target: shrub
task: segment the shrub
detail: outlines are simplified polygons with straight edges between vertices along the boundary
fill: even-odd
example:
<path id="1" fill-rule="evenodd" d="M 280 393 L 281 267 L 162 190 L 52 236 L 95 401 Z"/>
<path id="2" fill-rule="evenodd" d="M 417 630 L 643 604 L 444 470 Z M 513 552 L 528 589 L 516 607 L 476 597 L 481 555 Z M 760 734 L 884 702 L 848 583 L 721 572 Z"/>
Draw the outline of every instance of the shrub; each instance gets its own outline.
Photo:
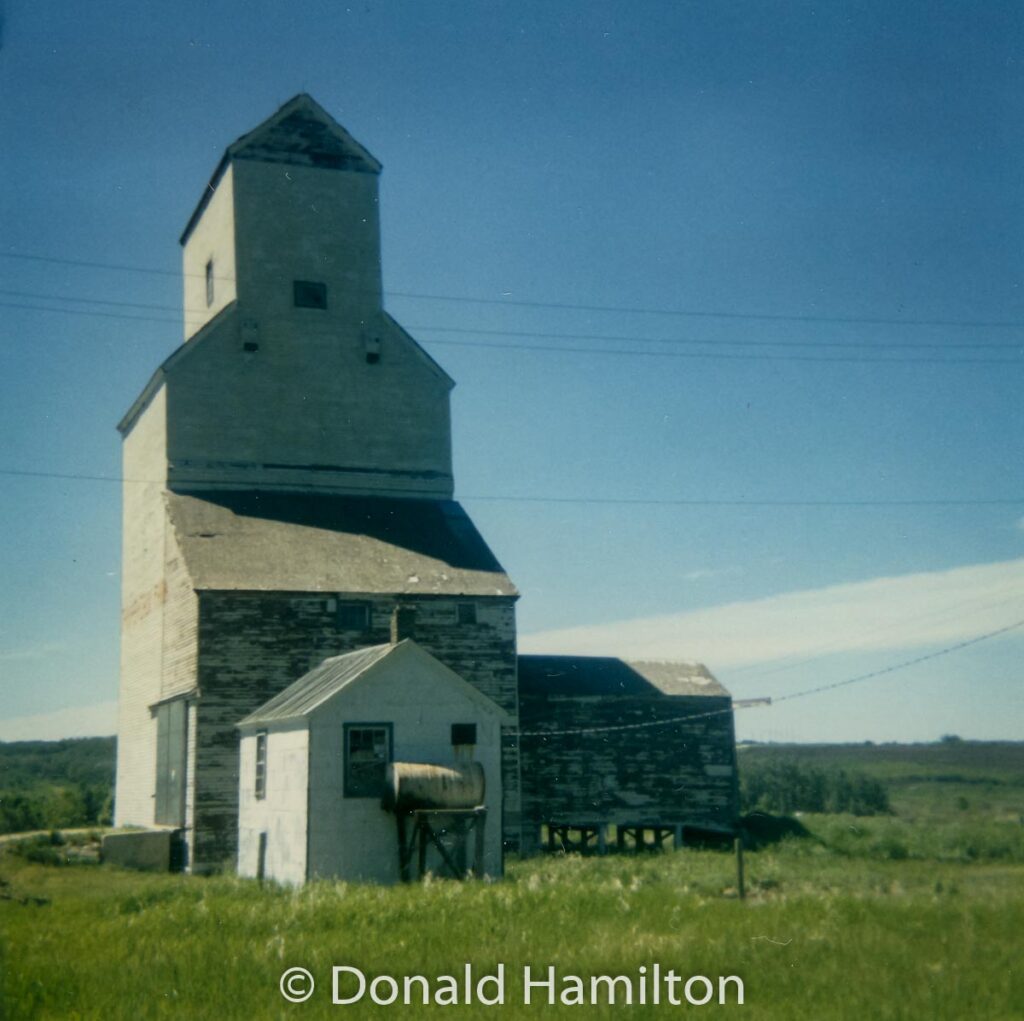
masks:
<path id="1" fill-rule="evenodd" d="M 793 758 L 744 763 L 741 775 L 741 804 L 744 811 L 758 811 L 787 815 L 797 812 L 828 813 L 846 813 L 863 816 L 890 813 L 887 789 L 882 782 L 863 773 L 836 769 L 823 769 Z"/>

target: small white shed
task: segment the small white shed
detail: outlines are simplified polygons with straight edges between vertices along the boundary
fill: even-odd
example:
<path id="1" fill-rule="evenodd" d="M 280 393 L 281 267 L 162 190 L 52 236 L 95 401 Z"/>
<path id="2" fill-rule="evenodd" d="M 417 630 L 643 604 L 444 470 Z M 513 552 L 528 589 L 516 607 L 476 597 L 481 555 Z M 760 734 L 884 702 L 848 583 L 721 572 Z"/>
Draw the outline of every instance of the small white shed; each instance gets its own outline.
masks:
<path id="1" fill-rule="evenodd" d="M 482 873 L 497 877 L 502 871 L 501 725 L 510 719 L 500 707 L 410 639 L 371 647 L 328 659 L 241 721 L 238 874 L 297 884 L 316 878 L 393 883 L 401 879 L 397 817 L 381 806 L 387 766 L 392 762 L 443 764 L 473 760 L 482 767 L 485 779 Z"/>

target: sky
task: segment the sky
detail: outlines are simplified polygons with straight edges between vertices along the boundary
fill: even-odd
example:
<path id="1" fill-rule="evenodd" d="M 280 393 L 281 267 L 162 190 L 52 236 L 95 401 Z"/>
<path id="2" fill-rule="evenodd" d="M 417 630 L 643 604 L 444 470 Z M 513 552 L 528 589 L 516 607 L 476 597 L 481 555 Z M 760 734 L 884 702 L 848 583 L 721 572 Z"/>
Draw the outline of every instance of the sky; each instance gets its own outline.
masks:
<path id="1" fill-rule="evenodd" d="M 0 740 L 113 733 L 118 667 L 120 516 L 118 419 L 181 337 L 180 233 L 225 147 L 301 90 L 310 93 L 383 163 L 381 210 L 386 307 L 452 375 L 456 493 L 517 585 L 521 650 L 702 660 L 737 698 L 775 701 L 736 712 L 740 739 L 786 741 L 1021 739 L 1024 729 L 1024 547 L 1024 246 L 1024 72 L 1020 60 L 1024 11 L 1017 2 L 650 3 L 566 2 L 176 3 L 32 0 L 5 6 L 0 49 L 0 555 Z"/>

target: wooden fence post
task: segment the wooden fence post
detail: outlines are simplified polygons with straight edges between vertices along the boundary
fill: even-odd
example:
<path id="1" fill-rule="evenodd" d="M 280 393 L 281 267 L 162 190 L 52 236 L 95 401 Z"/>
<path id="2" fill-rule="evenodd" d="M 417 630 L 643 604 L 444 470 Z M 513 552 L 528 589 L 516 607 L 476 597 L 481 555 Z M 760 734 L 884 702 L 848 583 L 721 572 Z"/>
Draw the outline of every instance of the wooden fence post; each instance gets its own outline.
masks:
<path id="1" fill-rule="evenodd" d="M 734 841 L 736 861 L 737 875 L 738 895 L 741 900 L 745 899 L 744 863 L 743 856 L 743 842 L 741 837 L 737 836 Z"/>

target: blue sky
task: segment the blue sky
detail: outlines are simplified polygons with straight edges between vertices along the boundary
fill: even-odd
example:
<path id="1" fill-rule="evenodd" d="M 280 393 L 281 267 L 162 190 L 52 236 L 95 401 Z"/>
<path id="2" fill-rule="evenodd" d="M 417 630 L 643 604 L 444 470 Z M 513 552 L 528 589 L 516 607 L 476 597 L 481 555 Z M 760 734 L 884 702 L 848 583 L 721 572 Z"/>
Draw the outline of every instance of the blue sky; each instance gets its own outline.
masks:
<path id="1" fill-rule="evenodd" d="M 120 451 L 114 424 L 180 336 L 179 234 L 225 146 L 299 91 L 309 91 L 382 161 L 382 223 L 387 307 L 458 380 L 453 400 L 457 493 L 523 593 L 519 614 L 522 648 L 700 658 L 741 698 L 792 693 L 930 654 L 1024 619 L 1024 382 L 1022 9 L 1018 3 L 370 3 L 354 4 L 54 3 L 8 4 L 0 53 L 0 310 L 0 469 L 117 477 Z M 115 482 L 0 476 L 0 739 L 109 731 L 117 685 L 120 495 Z M 1014 739 L 1024 734 L 1023 629 L 870 681 L 737 716 L 740 736 L 776 740 L 929 740 L 946 733 Z"/>

